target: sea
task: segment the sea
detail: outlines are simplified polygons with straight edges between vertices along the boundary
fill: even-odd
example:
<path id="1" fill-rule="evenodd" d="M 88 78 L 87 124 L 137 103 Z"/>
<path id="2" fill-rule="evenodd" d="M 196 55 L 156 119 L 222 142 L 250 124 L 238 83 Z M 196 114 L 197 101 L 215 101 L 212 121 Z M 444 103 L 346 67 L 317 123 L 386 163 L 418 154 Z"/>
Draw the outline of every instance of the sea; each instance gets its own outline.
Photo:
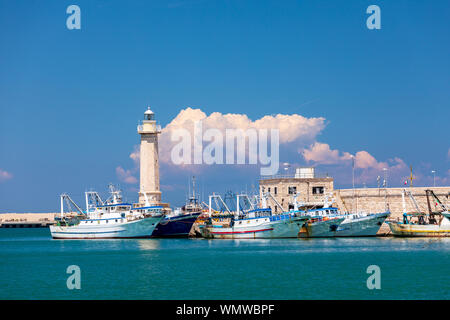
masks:
<path id="1" fill-rule="evenodd" d="M 0 299 L 158 299 L 170 300 L 201 299 L 296 299 L 450 299 L 450 238 L 395 238 L 391 237 L 307 239 L 229 240 L 184 239 L 70 240 L 52 240 L 48 228 L 29 229 L 25 228 L 11 229 L 0 229 Z"/>

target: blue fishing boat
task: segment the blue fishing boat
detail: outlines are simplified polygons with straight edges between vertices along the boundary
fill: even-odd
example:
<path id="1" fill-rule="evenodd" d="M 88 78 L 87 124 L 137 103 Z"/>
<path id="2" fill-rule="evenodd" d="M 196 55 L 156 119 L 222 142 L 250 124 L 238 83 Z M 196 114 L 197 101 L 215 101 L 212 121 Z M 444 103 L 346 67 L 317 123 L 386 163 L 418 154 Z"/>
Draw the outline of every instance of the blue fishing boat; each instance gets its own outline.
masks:
<path id="1" fill-rule="evenodd" d="M 193 177 L 193 191 L 192 195 L 189 199 L 188 203 L 180 209 L 175 210 L 164 217 L 159 223 L 156 227 L 152 234 L 152 237 L 159 238 L 188 237 L 194 224 L 199 216 L 202 214 L 202 208 L 197 199 L 195 193 L 195 177 Z"/>
<path id="2" fill-rule="evenodd" d="M 152 237 L 164 238 L 165 237 L 188 237 L 193 225 L 199 216 L 203 212 L 199 211 L 197 212 L 183 213 L 170 216 L 167 216 L 159 222 L 152 234 Z"/>

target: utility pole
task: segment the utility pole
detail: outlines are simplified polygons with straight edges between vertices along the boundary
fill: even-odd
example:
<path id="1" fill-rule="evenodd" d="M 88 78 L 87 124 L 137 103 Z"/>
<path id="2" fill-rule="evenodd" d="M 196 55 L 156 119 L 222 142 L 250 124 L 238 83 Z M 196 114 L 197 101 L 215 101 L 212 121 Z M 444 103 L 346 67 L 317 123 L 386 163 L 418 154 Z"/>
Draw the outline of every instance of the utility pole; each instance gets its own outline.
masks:
<path id="1" fill-rule="evenodd" d="M 433 187 L 435 187 L 435 175 L 436 171 L 434 170 L 431 171 L 431 172 L 433 175 Z"/>
<path id="2" fill-rule="evenodd" d="M 383 186 L 385 191 L 385 210 L 387 211 L 388 208 L 387 203 L 387 170 L 388 170 L 387 168 L 383 168 L 384 178 L 383 182 Z"/>

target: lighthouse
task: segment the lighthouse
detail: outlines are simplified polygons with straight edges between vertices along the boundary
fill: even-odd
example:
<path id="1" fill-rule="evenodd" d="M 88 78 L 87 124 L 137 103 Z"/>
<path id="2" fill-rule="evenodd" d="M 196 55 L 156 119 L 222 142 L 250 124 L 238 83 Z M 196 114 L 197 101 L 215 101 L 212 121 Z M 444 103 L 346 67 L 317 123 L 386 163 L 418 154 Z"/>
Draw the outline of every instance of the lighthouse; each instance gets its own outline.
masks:
<path id="1" fill-rule="evenodd" d="M 138 126 L 137 130 L 140 135 L 140 179 L 139 202 L 140 204 L 157 205 L 161 203 L 161 195 L 159 177 L 159 167 L 158 144 L 158 134 L 161 133 L 161 127 L 156 123 L 154 112 L 148 107 L 144 114 L 144 118 Z"/>

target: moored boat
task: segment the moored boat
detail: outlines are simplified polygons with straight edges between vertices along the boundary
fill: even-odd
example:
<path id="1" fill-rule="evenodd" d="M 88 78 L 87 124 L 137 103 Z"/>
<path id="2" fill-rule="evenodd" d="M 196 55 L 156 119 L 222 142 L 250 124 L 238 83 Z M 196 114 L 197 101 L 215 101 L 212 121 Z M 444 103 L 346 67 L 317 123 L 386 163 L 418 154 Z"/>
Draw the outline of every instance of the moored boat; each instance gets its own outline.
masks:
<path id="1" fill-rule="evenodd" d="M 271 209 L 254 209 L 256 210 L 249 211 L 247 216 L 236 219 L 232 219 L 230 226 L 224 226 L 216 225 L 206 226 L 202 229 L 204 238 L 227 239 L 251 239 L 274 238 L 296 238 L 302 225 L 307 221 L 309 217 L 305 216 L 296 215 L 292 213 L 276 214 L 272 214 Z"/>
<path id="2" fill-rule="evenodd" d="M 327 237 L 335 237 L 340 224 L 346 219 L 342 217 L 333 216 L 329 217 L 325 216 L 317 215 L 317 212 L 309 211 L 302 214 L 308 214 L 312 216 L 304 225 L 301 229 L 298 235 L 301 238 Z"/>
<path id="3" fill-rule="evenodd" d="M 312 218 L 302 229 L 299 235 L 301 237 L 347 237 L 370 236 L 376 236 L 378 232 L 385 220 L 391 213 L 388 211 L 380 213 L 353 213 L 341 214 L 338 208 L 329 206 L 333 201 L 329 202 L 327 197 L 325 197 L 323 208 L 317 208 L 299 212 L 310 215 Z M 298 207 L 296 200 L 297 194 L 294 198 L 294 206 Z"/>
<path id="4" fill-rule="evenodd" d="M 231 218 L 229 224 L 219 224 L 209 223 L 202 228 L 202 234 L 205 238 L 224 239 L 252 239 L 275 238 L 294 238 L 298 237 L 298 233 L 303 225 L 309 218 L 309 216 L 297 214 L 292 212 L 277 214 L 272 213 L 272 211 L 263 200 L 262 208 L 254 208 L 250 210 L 240 210 L 239 201 L 239 194 L 237 197 L 237 212 Z M 211 196 L 210 198 L 210 211 L 211 209 Z"/>
<path id="5" fill-rule="evenodd" d="M 152 234 L 152 237 L 156 238 L 173 237 L 188 237 L 193 225 L 202 212 L 202 211 L 189 212 L 185 213 L 177 211 L 175 210 L 173 215 L 166 215 L 158 224 Z"/>
<path id="6" fill-rule="evenodd" d="M 195 192 L 195 177 L 192 178 L 193 189 L 192 196 L 190 196 L 188 202 L 180 209 L 176 209 L 170 213 L 166 214 L 164 218 L 159 223 L 156 227 L 151 236 L 157 238 L 161 238 L 184 237 L 188 237 L 194 224 L 199 216 L 203 213 L 203 209 L 199 203 L 198 199 Z"/>
<path id="7" fill-rule="evenodd" d="M 450 216 L 447 208 L 439 200 L 432 190 L 426 190 L 429 213 L 427 214 L 421 211 L 411 192 L 405 189 L 402 191 L 403 213 L 403 221 L 389 221 L 388 224 L 393 235 L 399 237 L 450 237 Z M 406 209 L 405 195 L 408 195 L 415 207 L 417 211 L 408 213 Z M 436 201 L 436 205 L 441 207 L 442 211 L 438 212 L 434 212 L 431 210 L 430 199 L 431 195 Z"/>
<path id="8" fill-rule="evenodd" d="M 65 194 L 61 196 L 61 215 L 57 220 L 57 224 L 50 226 L 51 235 L 53 239 L 113 239 L 136 238 L 149 238 L 156 226 L 164 216 L 161 208 L 133 208 L 131 204 L 122 202 L 121 196 L 119 191 L 112 190 L 112 201 L 103 203 L 98 195 L 93 192 L 86 193 L 86 211 L 84 212 Z M 74 206 L 78 212 L 76 215 L 68 216 L 64 216 L 64 201 Z M 91 206 L 88 202 L 88 196 L 94 194 L 99 203 Z"/>

